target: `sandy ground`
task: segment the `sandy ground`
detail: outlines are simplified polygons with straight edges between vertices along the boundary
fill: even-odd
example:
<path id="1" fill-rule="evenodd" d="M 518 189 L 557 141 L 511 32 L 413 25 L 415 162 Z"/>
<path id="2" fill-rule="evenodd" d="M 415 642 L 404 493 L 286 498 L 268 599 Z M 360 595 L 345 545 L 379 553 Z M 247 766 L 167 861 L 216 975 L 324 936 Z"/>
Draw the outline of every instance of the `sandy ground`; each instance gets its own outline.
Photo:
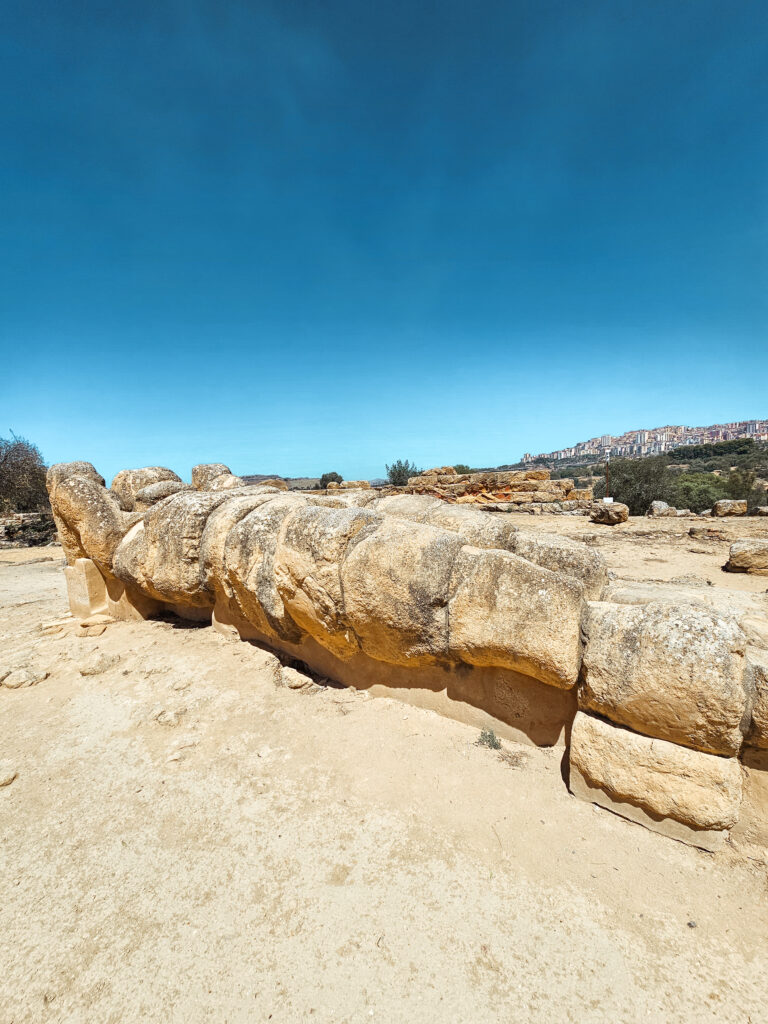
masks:
<path id="1" fill-rule="evenodd" d="M 475 745 L 476 731 L 432 713 L 328 686 L 297 692 L 278 685 L 271 656 L 203 628 L 165 622 L 111 625 L 100 638 L 77 638 L 71 619 L 54 637 L 41 634 L 41 624 L 66 613 L 60 549 L 0 551 L 0 665 L 25 665 L 50 675 L 30 688 L 0 689 L 0 757 L 19 773 L 0 793 L 0 1022 L 364 1022 L 502 1022 L 766 1021 L 768 1001 L 768 875 L 765 865 L 726 848 L 714 856 L 668 840 L 570 797 L 562 781 L 562 752 L 505 744 L 501 754 Z M 692 572 L 722 584 L 765 592 L 768 580 L 720 573 L 727 547 L 666 536 L 692 523 L 638 523 L 610 532 L 579 520 L 519 517 L 530 528 L 594 534 L 615 572 L 637 578 L 667 578 Z M 97 652 L 115 659 L 102 673 L 82 676 Z"/>

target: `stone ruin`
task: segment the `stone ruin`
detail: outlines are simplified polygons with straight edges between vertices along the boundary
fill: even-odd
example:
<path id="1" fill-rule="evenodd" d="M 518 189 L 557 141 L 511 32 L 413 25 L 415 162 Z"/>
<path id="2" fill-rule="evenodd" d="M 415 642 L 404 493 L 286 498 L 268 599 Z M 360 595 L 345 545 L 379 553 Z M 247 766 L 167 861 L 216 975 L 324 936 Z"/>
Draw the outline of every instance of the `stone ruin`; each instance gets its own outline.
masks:
<path id="1" fill-rule="evenodd" d="M 405 492 L 416 494 L 430 494 L 450 503 L 474 505 L 488 511 L 528 512 L 533 514 L 556 513 L 587 514 L 593 506 L 592 488 L 576 489 L 573 479 L 552 480 L 548 469 L 493 471 L 458 474 L 453 467 L 433 468 L 409 480 Z"/>
<path id="2" fill-rule="evenodd" d="M 52 466 L 47 487 L 68 566 L 65 570 L 72 614 L 84 618 L 100 612 L 121 619 L 141 619 L 167 613 L 211 623 L 221 633 L 265 646 L 337 682 L 427 707 L 506 738 L 566 747 L 565 767 L 572 793 L 666 834 L 710 850 L 728 834 L 768 846 L 768 630 L 754 629 L 753 607 L 732 613 L 710 596 L 669 588 L 610 581 L 601 555 L 586 545 L 557 536 L 515 528 L 506 518 L 430 494 L 377 495 L 374 489 L 342 489 L 330 494 L 288 492 L 269 485 L 244 486 L 223 464 L 196 466 L 189 486 L 169 469 L 155 467 L 119 472 L 109 490 L 91 463 L 79 462 Z"/>

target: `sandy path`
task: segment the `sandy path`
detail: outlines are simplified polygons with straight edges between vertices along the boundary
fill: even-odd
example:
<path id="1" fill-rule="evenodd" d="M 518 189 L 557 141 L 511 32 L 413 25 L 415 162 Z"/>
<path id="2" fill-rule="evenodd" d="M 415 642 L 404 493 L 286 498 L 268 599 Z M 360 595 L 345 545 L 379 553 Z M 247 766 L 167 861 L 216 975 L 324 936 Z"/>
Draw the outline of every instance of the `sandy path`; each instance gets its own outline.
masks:
<path id="1" fill-rule="evenodd" d="M 65 611 L 58 548 L 35 552 L 0 552 L 0 663 L 22 663 L 51 672 L 35 687 L 0 691 L 1 757 L 14 763 L 19 777 L 0 792 L 0 1022 L 385 1021 L 389 1022 L 566 1021 L 763 1021 L 768 1003 L 768 889 L 765 865 L 739 858 L 729 848 L 714 856 L 677 844 L 569 797 L 561 778 L 562 752 L 505 744 L 506 758 L 474 745 L 476 732 L 431 713 L 329 686 L 306 694 L 276 686 L 269 658 L 251 646 L 225 640 L 208 628 L 178 628 L 163 622 L 112 625 L 100 638 L 78 639 L 69 625 L 58 637 L 41 637 L 39 624 Z M 96 650 L 120 659 L 99 675 L 81 676 L 77 665 Z"/>

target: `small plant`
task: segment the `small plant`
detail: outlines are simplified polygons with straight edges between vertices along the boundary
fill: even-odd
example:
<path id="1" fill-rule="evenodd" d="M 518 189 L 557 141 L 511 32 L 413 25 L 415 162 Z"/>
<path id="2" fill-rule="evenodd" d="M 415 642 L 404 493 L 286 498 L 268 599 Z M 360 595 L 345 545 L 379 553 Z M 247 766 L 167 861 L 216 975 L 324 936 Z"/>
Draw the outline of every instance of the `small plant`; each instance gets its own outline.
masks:
<path id="1" fill-rule="evenodd" d="M 471 469 L 468 465 L 459 463 L 455 463 L 454 468 L 456 473 L 462 475 L 471 473 Z"/>
<path id="2" fill-rule="evenodd" d="M 480 733 L 478 740 L 476 741 L 476 745 L 486 747 L 495 750 L 500 750 L 502 745 L 500 741 L 493 730 L 483 729 Z"/>
<path id="3" fill-rule="evenodd" d="M 398 460 L 391 465 L 386 466 L 389 483 L 395 486 L 403 486 L 407 485 L 409 478 L 420 475 L 421 471 L 417 468 L 415 463 L 411 463 L 407 460 Z"/>

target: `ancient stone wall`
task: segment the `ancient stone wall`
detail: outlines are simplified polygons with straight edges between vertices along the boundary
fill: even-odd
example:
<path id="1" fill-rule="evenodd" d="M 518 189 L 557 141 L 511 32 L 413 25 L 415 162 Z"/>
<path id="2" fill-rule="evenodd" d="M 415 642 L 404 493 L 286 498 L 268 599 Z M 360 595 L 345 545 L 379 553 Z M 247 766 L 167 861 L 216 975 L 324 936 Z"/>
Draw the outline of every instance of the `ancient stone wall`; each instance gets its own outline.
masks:
<path id="1" fill-rule="evenodd" d="M 496 511 L 557 512 L 587 513 L 592 506 L 592 489 L 576 489 L 572 479 L 552 480 L 548 469 L 497 471 L 457 474 L 452 467 L 441 467 L 428 470 L 420 475 L 409 479 L 406 492 L 416 494 L 429 494 L 451 503 L 476 505 L 482 508 Z"/>
<path id="2" fill-rule="evenodd" d="M 122 472 L 109 490 L 90 463 L 53 466 L 48 479 L 50 497 L 68 564 L 66 571 L 71 611 L 82 618 L 97 611 L 124 618 L 145 618 L 166 611 L 210 622 L 221 632 L 267 646 L 338 682 L 398 697 L 507 736 L 547 745 L 567 743 L 572 792 L 671 836 L 711 849 L 729 832 L 768 845 L 768 653 L 740 620 L 707 601 L 655 587 L 619 587 L 609 584 L 605 564 L 594 548 L 560 537 L 516 529 L 507 519 L 429 493 L 380 496 L 373 489 L 341 489 L 331 494 L 300 494 L 262 485 L 242 486 L 224 465 L 194 467 L 191 487 L 162 467 Z"/>

